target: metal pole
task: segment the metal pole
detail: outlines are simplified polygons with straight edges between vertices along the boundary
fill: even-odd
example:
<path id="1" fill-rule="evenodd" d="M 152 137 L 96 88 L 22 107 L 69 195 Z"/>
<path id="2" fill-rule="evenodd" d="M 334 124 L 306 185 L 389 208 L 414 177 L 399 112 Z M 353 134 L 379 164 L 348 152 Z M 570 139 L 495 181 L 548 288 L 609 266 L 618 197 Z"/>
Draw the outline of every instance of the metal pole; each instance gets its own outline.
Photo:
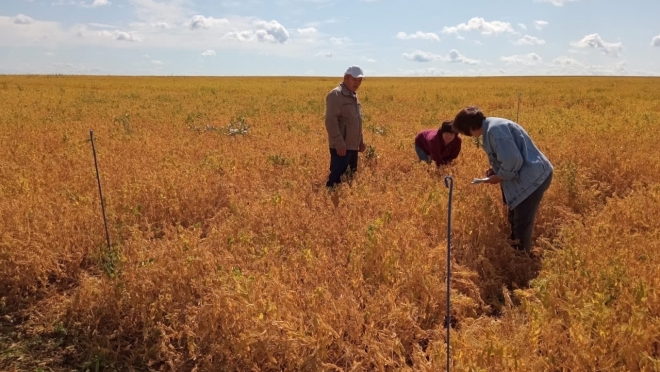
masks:
<path id="1" fill-rule="evenodd" d="M 90 137 L 93 153 L 96 172 L 98 186 L 101 204 L 103 218 L 105 230 L 106 238 L 108 249 L 111 249 L 110 240 L 105 211 L 104 200 L 102 194 L 102 192 L 99 172 L 98 168 L 97 159 L 94 142 L 93 132 L 94 131 L 90 130 Z"/>
<path id="2" fill-rule="evenodd" d="M 521 93 L 518 93 L 518 103 L 517 108 L 516 123 L 519 123 L 519 115 L 520 107 Z"/>
<path id="3" fill-rule="evenodd" d="M 451 326 L 450 319 L 450 292 L 451 284 L 450 286 L 451 274 L 451 239 L 452 205 L 453 183 L 453 179 L 451 175 L 447 175 L 444 179 L 445 185 L 449 188 L 448 205 L 447 241 L 447 278 L 446 301 L 446 317 L 445 319 L 447 343 L 447 349 L 446 371 L 449 372 L 450 368 L 450 330 Z"/>

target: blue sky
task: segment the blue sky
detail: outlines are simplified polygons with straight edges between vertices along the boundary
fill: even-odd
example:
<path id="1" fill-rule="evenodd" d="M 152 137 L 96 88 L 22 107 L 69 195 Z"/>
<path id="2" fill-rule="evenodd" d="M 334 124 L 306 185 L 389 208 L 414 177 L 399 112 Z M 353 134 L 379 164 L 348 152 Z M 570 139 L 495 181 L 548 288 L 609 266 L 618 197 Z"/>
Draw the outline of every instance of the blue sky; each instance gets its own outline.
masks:
<path id="1" fill-rule="evenodd" d="M 0 74 L 26 74 L 181 75 L 248 75 L 341 76 L 348 65 L 357 64 L 363 67 L 367 76 L 483 76 L 516 75 L 660 75 L 660 0 L 466 0 L 449 1 L 431 0 L 44 0 L 0 0 Z"/>

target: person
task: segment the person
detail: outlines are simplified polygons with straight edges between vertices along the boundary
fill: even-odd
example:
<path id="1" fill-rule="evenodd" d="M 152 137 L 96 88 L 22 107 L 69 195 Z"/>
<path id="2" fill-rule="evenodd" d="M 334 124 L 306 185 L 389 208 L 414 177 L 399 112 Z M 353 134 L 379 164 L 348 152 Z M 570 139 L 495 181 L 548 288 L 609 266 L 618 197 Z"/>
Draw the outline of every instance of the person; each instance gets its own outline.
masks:
<path id="1" fill-rule="evenodd" d="M 330 172 L 325 187 L 332 188 L 341 183 L 341 177 L 345 174 L 351 175 L 357 171 L 358 165 L 358 152 L 364 152 L 366 146 L 363 139 L 362 126 L 363 121 L 361 105 L 356 92 L 360 86 L 364 77 L 363 71 L 358 65 L 348 67 L 340 84 L 329 92 L 326 98 L 325 125 L 328 135 L 330 158 Z"/>
<path id="2" fill-rule="evenodd" d="M 486 183 L 495 184 L 500 184 L 508 210 L 508 221 L 511 227 L 511 238 L 513 247 L 530 254 L 532 245 L 532 234 L 536 216 L 539 206 L 544 194 L 550 186 L 553 176 L 553 166 L 545 155 L 539 150 L 525 130 L 517 123 L 503 118 L 493 117 L 485 117 L 481 110 L 476 106 L 470 106 L 461 110 L 456 116 L 453 122 L 453 128 L 458 132 L 467 136 L 477 137 L 482 136 L 482 148 L 486 152 L 491 168 L 486 171 Z"/>
<path id="3" fill-rule="evenodd" d="M 415 149 L 420 161 L 425 161 L 430 163 L 432 159 L 438 167 L 447 164 L 457 158 L 461 150 L 461 145 L 462 141 L 459 135 L 453 130 L 451 121 L 444 121 L 439 129 L 428 129 L 420 131 L 415 138 Z"/>

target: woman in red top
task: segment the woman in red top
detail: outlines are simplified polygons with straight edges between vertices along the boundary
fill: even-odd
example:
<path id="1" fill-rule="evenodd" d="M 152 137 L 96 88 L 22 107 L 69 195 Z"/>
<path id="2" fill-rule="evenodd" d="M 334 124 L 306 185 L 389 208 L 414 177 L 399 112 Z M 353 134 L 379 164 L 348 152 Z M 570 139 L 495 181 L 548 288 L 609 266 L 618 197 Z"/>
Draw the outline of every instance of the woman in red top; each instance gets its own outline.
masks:
<path id="1" fill-rule="evenodd" d="M 415 150 L 420 160 L 428 162 L 434 161 L 438 167 L 447 164 L 458 157 L 461 149 L 462 140 L 457 133 L 452 130 L 452 121 L 444 121 L 439 129 L 431 129 L 423 130 L 416 135 L 415 142 Z"/>

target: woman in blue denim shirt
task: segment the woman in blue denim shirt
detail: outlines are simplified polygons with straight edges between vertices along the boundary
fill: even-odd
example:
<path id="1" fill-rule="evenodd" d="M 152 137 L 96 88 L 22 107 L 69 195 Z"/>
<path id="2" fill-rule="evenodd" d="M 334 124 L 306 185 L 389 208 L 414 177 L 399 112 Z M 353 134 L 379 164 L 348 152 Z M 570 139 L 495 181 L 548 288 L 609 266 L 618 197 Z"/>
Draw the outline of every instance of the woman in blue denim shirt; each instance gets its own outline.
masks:
<path id="1" fill-rule="evenodd" d="M 527 133 L 519 124 L 506 119 L 494 117 L 485 117 L 479 108 L 475 106 L 470 106 L 460 111 L 456 116 L 453 122 L 453 126 L 456 131 L 467 136 L 477 137 L 483 136 L 482 146 L 487 155 L 491 167 L 486 173 L 487 178 L 486 183 L 495 184 L 500 184 L 504 196 L 505 202 L 509 208 L 508 219 L 511 226 L 511 239 L 516 242 L 514 248 L 530 253 L 532 244 L 532 233 L 536 215 L 541 201 L 544 194 L 551 184 L 553 173 L 553 166 L 543 153 L 537 148 Z"/>

